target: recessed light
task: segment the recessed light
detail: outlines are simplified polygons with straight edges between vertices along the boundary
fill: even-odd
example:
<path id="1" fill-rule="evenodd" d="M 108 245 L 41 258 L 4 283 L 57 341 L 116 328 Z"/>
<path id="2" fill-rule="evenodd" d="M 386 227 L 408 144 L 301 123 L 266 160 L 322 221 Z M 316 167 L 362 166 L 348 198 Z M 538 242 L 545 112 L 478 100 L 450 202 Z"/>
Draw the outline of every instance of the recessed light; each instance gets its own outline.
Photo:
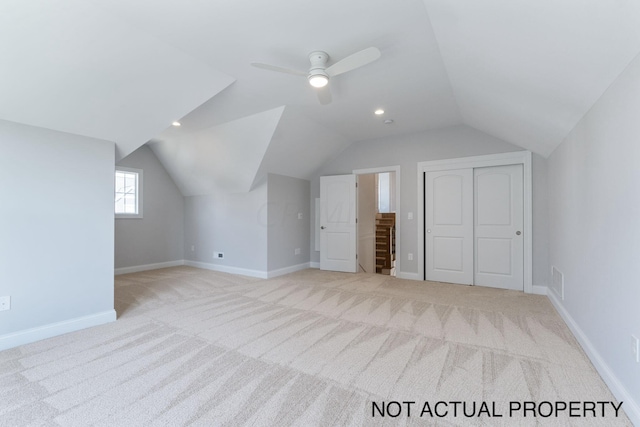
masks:
<path id="1" fill-rule="evenodd" d="M 375 116 L 376 115 L 380 115 L 384 114 L 384 110 L 382 109 L 378 109 L 374 111 Z"/>
<path id="2" fill-rule="evenodd" d="M 384 124 L 393 124 L 394 122 L 394 120 L 390 119 L 386 119 L 385 121 L 384 119 Z"/>
<path id="3" fill-rule="evenodd" d="M 177 121 L 173 121 L 175 122 L 172 122 L 172 126 L 176 127 L 180 127 L 181 125 L 181 123 Z"/>

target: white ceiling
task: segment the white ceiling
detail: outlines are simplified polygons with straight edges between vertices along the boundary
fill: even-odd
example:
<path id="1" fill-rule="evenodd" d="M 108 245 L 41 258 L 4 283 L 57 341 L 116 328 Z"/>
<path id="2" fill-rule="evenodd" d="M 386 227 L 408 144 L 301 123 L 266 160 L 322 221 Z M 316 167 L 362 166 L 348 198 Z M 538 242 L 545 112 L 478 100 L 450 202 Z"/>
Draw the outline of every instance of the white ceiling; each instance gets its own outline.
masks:
<path id="1" fill-rule="evenodd" d="M 427 8 L 464 123 L 509 142 L 547 156 L 557 147 L 612 82 L 640 51 L 640 2 L 636 0 L 537 0 L 533 1 L 495 0 L 476 1 L 468 0 L 423 0 Z"/>
<path id="2" fill-rule="evenodd" d="M 163 133 L 169 142 L 162 140 L 152 140 L 149 145 L 172 177 L 184 196 L 202 195 L 223 192 L 248 192 L 258 179 L 257 174 L 273 135 L 282 115 L 284 106 L 208 128 L 195 130 L 179 128 L 172 128 Z"/>
<path id="3" fill-rule="evenodd" d="M 57 2 L 42 0 L 1 0 L 0 5 L 0 119 L 117 142 L 117 160 L 131 152 L 167 127 L 174 120 L 183 116 L 228 86 L 234 79 L 193 56 L 167 43 L 161 42 L 153 35 L 80 0 Z"/>
<path id="4" fill-rule="evenodd" d="M 549 155 L 640 50 L 640 3 L 636 0 L 535 0 L 405 0 L 401 1 L 341 0 L 202 1 L 136 0 L 68 0 L 64 2 L 3 0 L 0 4 L 0 118 L 27 124 L 116 141 L 120 158 L 151 139 L 156 152 L 185 194 L 201 194 L 221 185 L 231 191 L 249 188 L 269 172 L 307 178 L 325 161 L 353 142 L 464 124 L 545 156 Z M 251 67 L 253 61 L 306 70 L 308 52 L 320 49 L 329 53 L 331 63 L 369 46 L 377 46 L 383 54 L 380 60 L 331 80 L 333 103 L 322 107 L 304 77 L 281 74 Z M 220 176 L 219 162 L 224 154 L 241 173 Z M 381 106 L 395 122 L 387 126 L 371 112 Z M 169 128 L 171 121 L 181 119 L 183 127 Z M 238 157 L 239 147 L 253 154 Z M 197 158 L 198 167 L 189 169 L 192 158 Z"/>

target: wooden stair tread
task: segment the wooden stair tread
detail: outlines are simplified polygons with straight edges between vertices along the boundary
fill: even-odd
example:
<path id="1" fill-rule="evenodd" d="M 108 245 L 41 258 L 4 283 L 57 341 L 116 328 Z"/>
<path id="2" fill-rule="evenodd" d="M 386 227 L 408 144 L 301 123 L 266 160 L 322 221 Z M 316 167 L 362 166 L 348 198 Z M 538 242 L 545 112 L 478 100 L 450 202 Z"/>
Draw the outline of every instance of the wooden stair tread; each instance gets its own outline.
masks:
<path id="1" fill-rule="evenodd" d="M 393 267 L 393 265 L 395 258 L 395 235 L 393 231 L 395 227 L 395 223 L 396 217 L 395 213 L 377 213 L 375 216 L 375 256 L 376 272 L 379 273 L 388 275 Z"/>

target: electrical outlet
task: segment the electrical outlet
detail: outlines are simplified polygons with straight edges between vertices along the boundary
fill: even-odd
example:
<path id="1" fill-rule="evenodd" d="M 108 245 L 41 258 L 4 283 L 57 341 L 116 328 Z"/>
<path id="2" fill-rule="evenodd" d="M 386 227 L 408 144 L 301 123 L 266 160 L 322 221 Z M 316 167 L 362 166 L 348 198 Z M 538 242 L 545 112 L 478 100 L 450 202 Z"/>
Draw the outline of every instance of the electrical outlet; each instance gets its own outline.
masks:
<path id="1" fill-rule="evenodd" d="M 214 258 L 217 259 L 224 259 L 224 253 L 222 252 L 214 252 L 213 255 Z"/>
<path id="2" fill-rule="evenodd" d="M 408 253 L 408 260 L 411 261 L 413 260 L 413 255 L 412 253 Z"/>
<path id="3" fill-rule="evenodd" d="M 300 255 L 301 254 L 301 250 L 300 248 L 296 248 L 294 251 L 295 256 L 296 255 Z"/>
<path id="4" fill-rule="evenodd" d="M 407 219 L 409 220 L 413 220 L 413 212 L 408 212 Z"/>
<path id="5" fill-rule="evenodd" d="M 11 306 L 10 301 L 10 296 L 3 296 L 1 297 L 0 298 L 0 311 L 10 310 Z"/>
<path id="6" fill-rule="evenodd" d="M 634 359 L 636 363 L 640 363 L 640 341 L 636 336 L 632 335 L 631 334 L 632 342 L 632 353 L 634 357 Z"/>
<path id="7" fill-rule="evenodd" d="M 191 251 L 194 252 L 195 251 L 195 247 L 193 244 L 191 247 Z"/>
<path id="8" fill-rule="evenodd" d="M 303 219 L 303 213 L 299 212 L 298 215 L 298 219 L 301 220 Z"/>

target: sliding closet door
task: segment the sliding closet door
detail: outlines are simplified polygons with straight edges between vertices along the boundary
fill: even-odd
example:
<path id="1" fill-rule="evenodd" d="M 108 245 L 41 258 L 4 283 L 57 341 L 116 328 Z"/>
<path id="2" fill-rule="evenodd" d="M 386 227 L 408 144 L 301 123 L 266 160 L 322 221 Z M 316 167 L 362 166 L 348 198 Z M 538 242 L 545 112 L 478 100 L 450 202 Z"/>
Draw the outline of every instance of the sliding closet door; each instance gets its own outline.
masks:
<path id="1" fill-rule="evenodd" d="M 524 246 L 523 241 L 523 165 L 510 165 L 474 169 L 475 199 L 474 207 L 475 237 L 475 285 L 517 290 L 523 291 L 524 286 L 523 263 Z"/>
<path id="2" fill-rule="evenodd" d="M 473 284 L 473 169 L 468 169 L 426 172 L 425 178 L 425 280 L 465 284 Z"/>

